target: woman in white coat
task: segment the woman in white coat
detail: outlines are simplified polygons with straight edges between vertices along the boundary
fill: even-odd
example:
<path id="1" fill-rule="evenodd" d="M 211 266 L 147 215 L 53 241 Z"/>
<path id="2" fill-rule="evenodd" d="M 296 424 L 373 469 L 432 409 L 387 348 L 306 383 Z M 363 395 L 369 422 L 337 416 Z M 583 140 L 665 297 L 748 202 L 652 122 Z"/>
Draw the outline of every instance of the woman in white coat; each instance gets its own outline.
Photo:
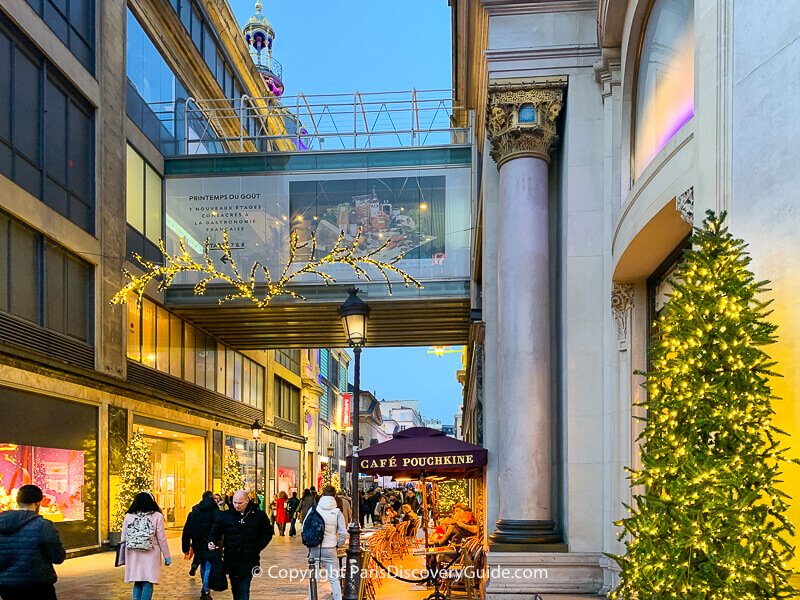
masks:
<path id="1" fill-rule="evenodd" d="M 322 496 L 316 507 L 316 511 L 325 520 L 325 530 L 323 539 L 320 546 L 310 549 L 309 554 L 324 566 L 324 572 L 330 584 L 333 600 L 342 600 L 342 592 L 339 578 L 341 574 L 337 556 L 337 548 L 344 545 L 347 533 L 344 516 L 341 511 L 337 508 L 335 495 L 336 491 L 333 486 L 329 485 L 323 488 Z"/>
<path id="2" fill-rule="evenodd" d="M 126 543 L 125 558 L 125 582 L 134 582 L 132 600 L 151 600 L 153 593 L 153 585 L 158 583 L 160 578 L 162 554 L 166 566 L 171 565 L 171 557 L 166 538 L 164 518 L 159 507 L 150 492 L 140 492 L 136 496 L 123 521 L 121 541 Z"/>

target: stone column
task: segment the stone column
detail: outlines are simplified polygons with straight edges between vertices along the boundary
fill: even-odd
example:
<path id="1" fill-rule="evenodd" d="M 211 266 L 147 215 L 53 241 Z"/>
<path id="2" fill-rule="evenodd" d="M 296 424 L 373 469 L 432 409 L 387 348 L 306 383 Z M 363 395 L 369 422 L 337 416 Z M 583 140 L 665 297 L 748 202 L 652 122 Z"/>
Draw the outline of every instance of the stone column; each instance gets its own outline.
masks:
<path id="1" fill-rule="evenodd" d="M 524 550 L 529 545 L 558 544 L 562 540 L 553 520 L 552 501 L 552 433 L 554 429 L 551 387 L 551 298 L 549 231 L 548 189 L 549 151 L 557 138 L 556 120 L 561 110 L 566 78 L 546 78 L 516 83 L 490 84 L 487 111 L 487 129 L 492 148 L 491 154 L 499 170 L 497 261 L 497 413 L 505 425 L 498 442 L 499 473 L 498 477 L 499 519 L 490 540 L 495 549 Z"/>

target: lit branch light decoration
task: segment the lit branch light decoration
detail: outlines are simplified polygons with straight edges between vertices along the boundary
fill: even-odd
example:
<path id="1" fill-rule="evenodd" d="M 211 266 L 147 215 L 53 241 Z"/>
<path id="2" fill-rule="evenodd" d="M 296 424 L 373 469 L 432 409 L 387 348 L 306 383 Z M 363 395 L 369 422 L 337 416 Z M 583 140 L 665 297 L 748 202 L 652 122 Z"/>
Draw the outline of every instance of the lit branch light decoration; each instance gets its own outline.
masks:
<path id="1" fill-rule="evenodd" d="M 402 253 L 385 262 L 376 256 L 387 247 L 389 240 L 379 247 L 362 255 L 356 254 L 363 234 L 360 227 L 351 243 L 345 241 L 345 233 L 341 230 L 332 249 L 321 257 L 317 257 L 317 241 L 313 234 L 308 242 L 301 243 L 297 231 L 291 231 L 289 257 L 278 279 L 274 279 L 270 269 L 257 260 L 251 267 L 245 278 L 232 254 L 232 248 L 227 230 L 223 230 L 221 242 L 212 242 L 207 238 L 204 243 L 202 259 L 198 261 L 188 252 L 184 238 L 179 239 L 180 252 L 173 254 L 168 253 L 163 239 L 159 241 L 159 247 L 164 259 L 164 265 L 147 260 L 137 254 L 133 256 L 145 271 L 139 277 L 124 268 L 122 273 L 130 281 L 111 298 L 111 304 L 121 304 L 126 302 L 129 295 L 135 294 L 139 305 L 147 287 L 154 280 L 160 291 L 171 286 L 176 276 L 182 273 L 196 273 L 202 277 L 193 287 L 194 294 L 203 295 L 210 283 L 217 281 L 228 284 L 235 290 L 219 300 L 219 304 L 236 299 L 250 300 L 259 308 L 264 308 L 276 297 L 283 295 L 298 299 L 305 298 L 288 287 L 300 275 L 313 275 L 319 277 L 327 286 L 336 282 L 335 278 L 323 270 L 327 265 L 347 265 L 354 271 L 358 279 L 371 280 L 366 268 L 373 267 L 381 274 L 391 295 L 393 286 L 389 274 L 401 276 L 404 287 L 414 286 L 422 289 L 422 283 L 395 265 L 405 257 Z M 291 268 L 296 264 L 298 251 L 310 247 L 310 260 L 295 270 Z M 229 268 L 229 274 L 217 267 L 210 255 L 211 250 L 222 251 L 222 256 L 218 259 Z"/>

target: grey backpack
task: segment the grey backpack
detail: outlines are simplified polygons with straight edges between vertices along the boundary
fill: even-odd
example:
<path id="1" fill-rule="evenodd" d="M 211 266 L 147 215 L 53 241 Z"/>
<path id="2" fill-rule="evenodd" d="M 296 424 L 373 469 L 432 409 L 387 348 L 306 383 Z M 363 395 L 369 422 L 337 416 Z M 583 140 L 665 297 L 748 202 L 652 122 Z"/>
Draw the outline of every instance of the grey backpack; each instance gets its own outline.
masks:
<path id="1" fill-rule="evenodd" d="M 126 531 L 126 547 L 131 550 L 144 551 L 151 550 L 154 546 L 155 530 L 150 515 L 153 513 L 146 513 L 140 512 L 135 514 L 134 518 L 128 525 Z"/>

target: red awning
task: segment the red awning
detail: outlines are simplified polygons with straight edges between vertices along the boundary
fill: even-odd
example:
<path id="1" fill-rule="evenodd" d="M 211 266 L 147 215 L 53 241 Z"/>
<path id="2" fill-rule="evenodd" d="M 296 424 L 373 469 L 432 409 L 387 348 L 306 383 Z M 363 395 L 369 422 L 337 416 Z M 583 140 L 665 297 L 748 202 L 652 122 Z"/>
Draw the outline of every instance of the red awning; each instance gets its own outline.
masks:
<path id="1" fill-rule="evenodd" d="M 380 476 L 407 477 L 411 479 L 418 479 L 422 477 L 439 476 L 450 478 L 471 478 L 479 476 L 487 462 L 487 449 L 450 437 L 441 431 L 425 427 L 415 427 L 396 433 L 392 440 L 359 450 L 359 472 Z M 350 470 L 350 456 L 347 460 L 347 469 Z"/>

